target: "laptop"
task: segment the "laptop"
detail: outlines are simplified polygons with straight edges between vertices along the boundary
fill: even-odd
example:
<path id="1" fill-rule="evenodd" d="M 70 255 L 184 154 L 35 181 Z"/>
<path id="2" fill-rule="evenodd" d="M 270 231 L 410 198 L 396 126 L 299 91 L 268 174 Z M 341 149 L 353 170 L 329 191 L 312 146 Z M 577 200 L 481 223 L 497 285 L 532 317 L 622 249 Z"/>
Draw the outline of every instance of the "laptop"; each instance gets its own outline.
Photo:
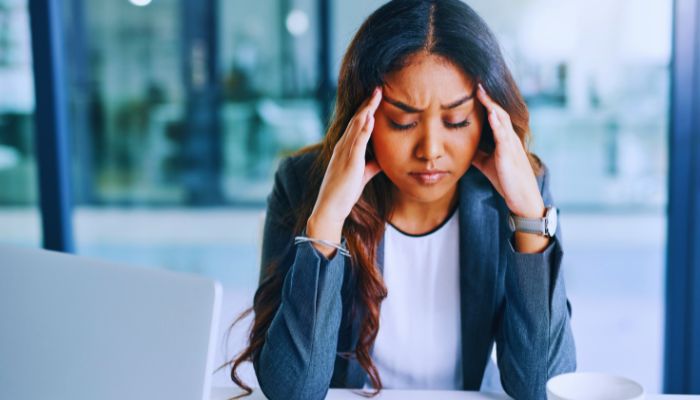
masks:
<path id="1" fill-rule="evenodd" d="M 156 269 L 133 267 L 56 252 L 0 245 L 0 399 L 27 400 L 45 399 L 66 400 L 125 400 L 130 399 L 209 400 L 214 350 L 222 292 L 221 285 L 216 281 L 202 277 Z"/>

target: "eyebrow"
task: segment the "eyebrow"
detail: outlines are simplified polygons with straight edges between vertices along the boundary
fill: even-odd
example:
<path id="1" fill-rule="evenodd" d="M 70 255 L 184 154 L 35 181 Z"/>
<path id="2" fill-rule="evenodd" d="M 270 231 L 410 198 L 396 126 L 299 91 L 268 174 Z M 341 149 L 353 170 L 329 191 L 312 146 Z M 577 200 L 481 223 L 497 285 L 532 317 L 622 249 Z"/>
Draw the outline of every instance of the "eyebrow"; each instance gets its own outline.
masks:
<path id="1" fill-rule="evenodd" d="M 424 110 L 416 108 L 412 106 L 406 104 L 400 101 L 392 99 L 384 95 L 383 100 L 407 113 L 418 113 L 424 111 Z M 474 94 L 470 94 L 472 95 L 467 95 L 457 100 L 446 105 L 440 105 L 441 109 L 446 110 L 452 109 L 457 107 L 473 99 Z"/>

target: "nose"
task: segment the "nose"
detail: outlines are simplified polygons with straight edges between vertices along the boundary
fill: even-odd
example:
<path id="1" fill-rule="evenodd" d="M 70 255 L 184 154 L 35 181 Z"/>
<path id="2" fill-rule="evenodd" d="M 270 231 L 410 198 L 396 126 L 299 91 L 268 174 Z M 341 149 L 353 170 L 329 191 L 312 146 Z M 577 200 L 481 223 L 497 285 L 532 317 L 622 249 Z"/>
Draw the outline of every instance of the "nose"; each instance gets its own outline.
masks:
<path id="1" fill-rule="evenodd" d="M 444 145 L 442 135 L 439 128 L 434 126 L 434 124 L 426 124 L 419 141 L 416 146 L 415 153 L 416 157 L 425 161 L 431 161 L 436 160 L 442 157 L 444 153 Z"/>

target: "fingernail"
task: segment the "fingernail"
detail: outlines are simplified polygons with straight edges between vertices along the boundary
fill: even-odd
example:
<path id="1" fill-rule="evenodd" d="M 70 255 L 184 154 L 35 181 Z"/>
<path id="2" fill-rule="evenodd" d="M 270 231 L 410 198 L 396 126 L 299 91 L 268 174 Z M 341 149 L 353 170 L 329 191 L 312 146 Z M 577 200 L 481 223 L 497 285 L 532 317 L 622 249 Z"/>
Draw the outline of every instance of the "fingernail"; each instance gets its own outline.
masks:
<path id="1" fill-rule="evenodd" d="M 481 83 L 478 83 L 478 89 L 483 92 L 485 92 L 485 91 Z"/>

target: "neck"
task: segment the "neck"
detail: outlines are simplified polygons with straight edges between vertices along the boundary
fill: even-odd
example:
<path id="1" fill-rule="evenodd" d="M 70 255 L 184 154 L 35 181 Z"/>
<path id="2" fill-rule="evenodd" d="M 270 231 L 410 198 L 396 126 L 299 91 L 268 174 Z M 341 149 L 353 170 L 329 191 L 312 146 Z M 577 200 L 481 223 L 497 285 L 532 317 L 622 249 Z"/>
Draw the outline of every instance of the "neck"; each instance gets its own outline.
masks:
<path id="1" fill-rule="evenodd" d="M 447 194 L 438 199 L 427 202 L 408 198 L 400 193 L 396 187 L 394 187 L 395 195 L 395 200 L 389 222 L 404 232 L 419 235 L 432 230 L 443 222 L 456 205 L 458 197 L 456 184 Z"/>

